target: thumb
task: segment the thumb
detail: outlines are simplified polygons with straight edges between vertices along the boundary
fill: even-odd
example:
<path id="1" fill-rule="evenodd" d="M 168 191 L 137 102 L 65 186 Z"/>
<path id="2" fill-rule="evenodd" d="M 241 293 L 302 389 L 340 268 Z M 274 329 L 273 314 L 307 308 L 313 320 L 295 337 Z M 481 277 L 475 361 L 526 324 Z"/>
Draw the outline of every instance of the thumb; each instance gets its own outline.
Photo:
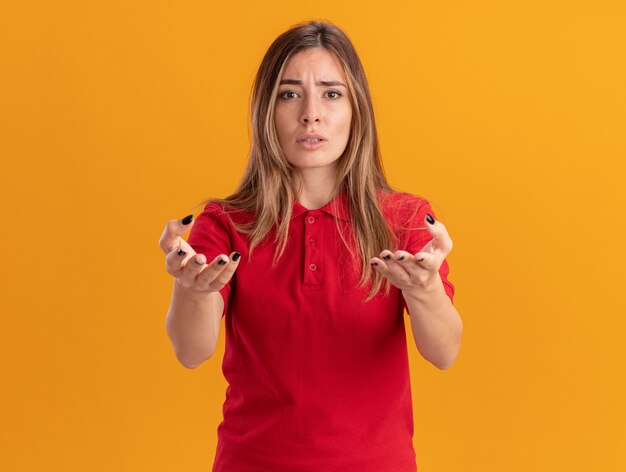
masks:
<path id="1" fill-rule="evenodd" d="M 192 227 L 193 215 L 191 214 L 181 219 L 177 219 L 169 220 L 163 232 L 159 241 L 159 244 L 162 250 L 167 254 L 179 245 L 179 237 L 186 232 Z"/>
<path id="2" fill-rule="evenodd" d="M 442 223 L 435 219 L 432 211 L 429 211 L 424 218 L 424 222 L 427 230 L 432 236 L 436 238 L 441 232 L 442 228 Z"/>

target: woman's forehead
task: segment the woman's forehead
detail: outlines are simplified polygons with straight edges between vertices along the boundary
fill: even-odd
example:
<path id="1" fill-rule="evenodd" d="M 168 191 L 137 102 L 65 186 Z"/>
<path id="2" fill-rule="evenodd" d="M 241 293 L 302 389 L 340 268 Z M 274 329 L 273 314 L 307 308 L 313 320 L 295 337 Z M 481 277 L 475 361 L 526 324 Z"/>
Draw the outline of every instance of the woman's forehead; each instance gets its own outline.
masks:
<path id="1" fill-rule="evenodd" d="M 299 77 L 313 74 L 316 80 L 325 81 L 335 81 L 345 79 L 345 75 L 339 59 L 331 52 L 323 48 L 311 48 L 306 50 L 298 52 L 288 60 L 284 67 L 281 79 L 285 79 L 289 82 L 293 79 L 299 79 Z"/>

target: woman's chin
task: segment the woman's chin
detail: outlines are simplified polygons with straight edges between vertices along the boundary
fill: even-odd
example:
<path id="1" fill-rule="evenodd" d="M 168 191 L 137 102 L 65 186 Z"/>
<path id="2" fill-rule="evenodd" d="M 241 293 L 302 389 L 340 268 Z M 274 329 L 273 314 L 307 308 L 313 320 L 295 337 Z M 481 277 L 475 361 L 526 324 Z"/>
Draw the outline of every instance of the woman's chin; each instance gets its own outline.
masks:
<path id="1" fill-rule="evenodd" d="M 299 169 L 310 169 L 328 167 L 334 167 L 337 161 L 338 157 L 333 159 L 322 155 L 311 155 L 305 156 L 298 156 L 292 159 L 287 160 L 295 167 Z"/>

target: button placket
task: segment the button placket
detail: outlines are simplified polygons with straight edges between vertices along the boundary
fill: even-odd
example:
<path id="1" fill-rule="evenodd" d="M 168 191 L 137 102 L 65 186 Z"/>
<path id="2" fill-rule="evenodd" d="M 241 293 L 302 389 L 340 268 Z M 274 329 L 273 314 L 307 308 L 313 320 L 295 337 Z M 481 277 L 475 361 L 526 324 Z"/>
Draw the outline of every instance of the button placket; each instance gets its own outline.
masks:
<path id="1" fill-rule="evenodd" d="M 305 228 L 304 241 L 305 245 L 304 276 L 304 285 L 320 285 L 321 281 L 320 262 L 319 258 L 320 252 L 319 244 L 321 235 L 320 215 L 314 211 L 310 211 L 305 218 Z"/>

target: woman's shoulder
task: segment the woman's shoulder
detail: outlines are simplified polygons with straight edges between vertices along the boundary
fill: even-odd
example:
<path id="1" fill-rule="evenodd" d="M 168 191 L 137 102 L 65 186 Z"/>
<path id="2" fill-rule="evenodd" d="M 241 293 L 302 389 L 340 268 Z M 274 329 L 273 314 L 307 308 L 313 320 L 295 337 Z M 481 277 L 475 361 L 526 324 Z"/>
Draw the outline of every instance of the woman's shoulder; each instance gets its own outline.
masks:
<path id="1" fill-rule="evenodd" d="M 394 191 L 378 190 L 379 199 L 383 212 L 398 216 L 406 214 L 408 212 L 412 213 L 416 211 L 424 205 L 429 203 L 427 199 L 424 197 L 406 192 L 398 191 Z"/>
<path id="2" fill-rule="evenodd" d="M 222 199 L 212 199 L 206 203 L 202 212 L 214 218 L 224 218 L 226 217 L 232 221 L 238 223 L 246 223 L 254 219 L 254 211 L 239 208 Z"/>
<path id="3" fill-rule="evenodd" d="M 408 247 L 409 238 L 414 234 L 414 230 L 423 228 L 422 221 L 429 207 L 430 203 L 425 197 L 406 192 L 396 191 L 386 192 L 381 197 L 381 208 L 384 216 L 391 228 L 398 237 L 402 247 Z M 421 229 L 418 234 L 422 233 Z"/>

